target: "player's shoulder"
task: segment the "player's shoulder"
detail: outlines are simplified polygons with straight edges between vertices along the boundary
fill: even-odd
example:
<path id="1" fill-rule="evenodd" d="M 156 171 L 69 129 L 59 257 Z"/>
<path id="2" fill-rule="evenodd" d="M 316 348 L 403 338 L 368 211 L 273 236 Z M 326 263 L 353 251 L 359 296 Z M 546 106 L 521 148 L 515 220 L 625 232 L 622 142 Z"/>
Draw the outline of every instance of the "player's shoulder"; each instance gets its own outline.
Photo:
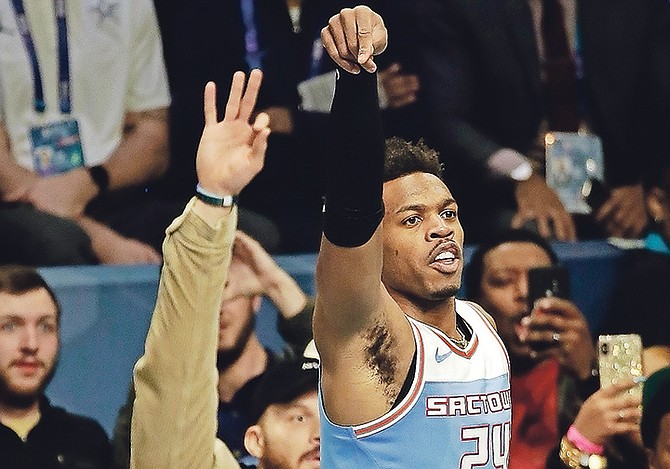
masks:
<path id="1" fill-rule="evenodd" d="M 468 300 L 456 300 L 466 304 L 469 306 L 482 317 L 497 331 L 497 327 L 495 321 L 491 315 L 484 310 L 482 306 L 472 301 Z"/>

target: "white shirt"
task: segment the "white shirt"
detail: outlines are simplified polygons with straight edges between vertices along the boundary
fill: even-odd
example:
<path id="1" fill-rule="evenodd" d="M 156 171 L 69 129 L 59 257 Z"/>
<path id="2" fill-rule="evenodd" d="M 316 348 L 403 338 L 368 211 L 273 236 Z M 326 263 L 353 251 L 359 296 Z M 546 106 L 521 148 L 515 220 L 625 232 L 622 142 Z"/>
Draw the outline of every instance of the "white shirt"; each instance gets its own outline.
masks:
<path id="1" fill-rule="evenodd" d="M 86 165 L 91 166 L 105 162 L 122 139 L 125 113 L 168 107 L 170 100 L 159 29 L 151 0 L 67 0 L 66 4 L 72 99 L 72 116 L 79 121 L 83 151 Z M 16 17 L 10 0 L 0 0 L 0 120 L 4 121 L 9 133 L 13 155 L 21 166 L 33 170 L 28 133 L 30 127 L 62 119 L 58 103 L 58 70 L 57 31 L 53 0 L 24 0 L 30 30 L 35 46 L 43 82 L 46 111 L 40 115 L 33 107 L 34 87 L 29 57 L 16 23 Z"/>

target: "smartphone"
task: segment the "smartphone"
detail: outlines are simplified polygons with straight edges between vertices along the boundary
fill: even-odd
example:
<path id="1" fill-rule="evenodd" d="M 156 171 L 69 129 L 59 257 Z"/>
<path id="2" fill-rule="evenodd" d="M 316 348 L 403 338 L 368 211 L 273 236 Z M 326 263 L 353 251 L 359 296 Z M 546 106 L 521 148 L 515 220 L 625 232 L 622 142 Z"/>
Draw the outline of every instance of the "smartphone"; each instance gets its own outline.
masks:
<path id="1" fill-rule="evenodd" d="M 591 213 L 595 214 L 605 202 L 609 199 L 611 191 L 601 180 L 591 178 L 585 181 L 581 190 L 582 195 L 591 209 Z"/>
<path id="2" fill-rule="evenodd" d="M 536 300 L 546 297 L 556 297 L 568 299 L 570 294 L 569 285 L 569 278 L 567 269 L 563 266 L 559 265 L 535 268 L 528 270 L 528 310 L 532 311 Z"/>
<path id="3" fill-rule="evenodd" d="M 600 381 L 601 389 L 617 383 L 627 382 L 635 378 L 641 378 L 643 375 L 642 352 L 642 342 L 639 334 L 621 334 L 617 335 L 600 335 L 598 339 L 598 357 Z M 641 382 L 626 392 L 641 398 L 642 388 L 642 382 Z"/>

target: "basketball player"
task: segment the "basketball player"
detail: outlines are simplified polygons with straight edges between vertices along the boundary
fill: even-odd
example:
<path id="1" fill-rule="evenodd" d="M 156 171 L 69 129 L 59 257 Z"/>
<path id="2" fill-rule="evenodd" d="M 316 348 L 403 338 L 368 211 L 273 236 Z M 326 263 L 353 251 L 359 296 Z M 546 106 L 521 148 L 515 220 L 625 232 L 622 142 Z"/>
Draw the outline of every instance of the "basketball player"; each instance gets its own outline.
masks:
<path id="1" fill-rule="evenodd" d="M 323 467 L 352 468 L 507 468 L 510 431 L 509 361 L 490 317 L 477 304 L 456 300 L 463 267 L 463 235 L 456 202 L 442 180 L 437 154 L 421 144 L 413 145 L 395 138 L 386 143 L 386 159 L 377 103 L 374 55 L 384 51 L 388 37 L 382 18 L 367 7 L 360 6 L 335 14 L 321 33 L 325 49 L 341 69 L 332 108 L 333 141 L 326 165 L 327 180 L 323 238 L 317 265 L 317 296 L 314 319 L 315 340 L 321 359 L 320 405 L 321 409 L 321 455 Z"/>

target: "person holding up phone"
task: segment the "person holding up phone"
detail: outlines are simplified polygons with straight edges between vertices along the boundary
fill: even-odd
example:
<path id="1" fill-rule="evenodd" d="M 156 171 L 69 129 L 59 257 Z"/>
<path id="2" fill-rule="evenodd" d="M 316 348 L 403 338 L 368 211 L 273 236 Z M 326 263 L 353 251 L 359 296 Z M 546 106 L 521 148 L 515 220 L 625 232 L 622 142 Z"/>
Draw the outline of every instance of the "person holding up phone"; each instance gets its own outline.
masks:
<path id="1" fill-rule="evenodd" d="M 512 435 L 509 469 L 536 469 L 574 467 L 646 468 L 644 452 L 639 444 L 639 400 L 623 397 L 621 393 L 635 384 L 631 382 L 600 390 L 597 375 L 597 355 L 586 318 L 569 298 L 566 272 L 558 266 L 557 256 L 547 242 L 535 233 L 524 230 L 508 230 L 481 244 L 473 254 L 465 270 L 467 297 L 483 306 L 495 319 L 499 333 L 509 352 L 511 365 Z"/>
<path id="2" fill-rule="evenodd" d="M 645 179 L 645 200 L 648 213 L 653 222 L 644 239 L 643 245 L 627 252 L 624 273 L 614 291 L 609 310 L 604 322 L 603 331 L 610 334 L 637 333 L 642 337 L 645 372 L 649 374 L 654 371 L 670 365 L 670 323 L 668 319 L 668 311 L 670 307 L 670 299 L 668 292 L 670 285 L 670 158 L 659 159 Z"/>

